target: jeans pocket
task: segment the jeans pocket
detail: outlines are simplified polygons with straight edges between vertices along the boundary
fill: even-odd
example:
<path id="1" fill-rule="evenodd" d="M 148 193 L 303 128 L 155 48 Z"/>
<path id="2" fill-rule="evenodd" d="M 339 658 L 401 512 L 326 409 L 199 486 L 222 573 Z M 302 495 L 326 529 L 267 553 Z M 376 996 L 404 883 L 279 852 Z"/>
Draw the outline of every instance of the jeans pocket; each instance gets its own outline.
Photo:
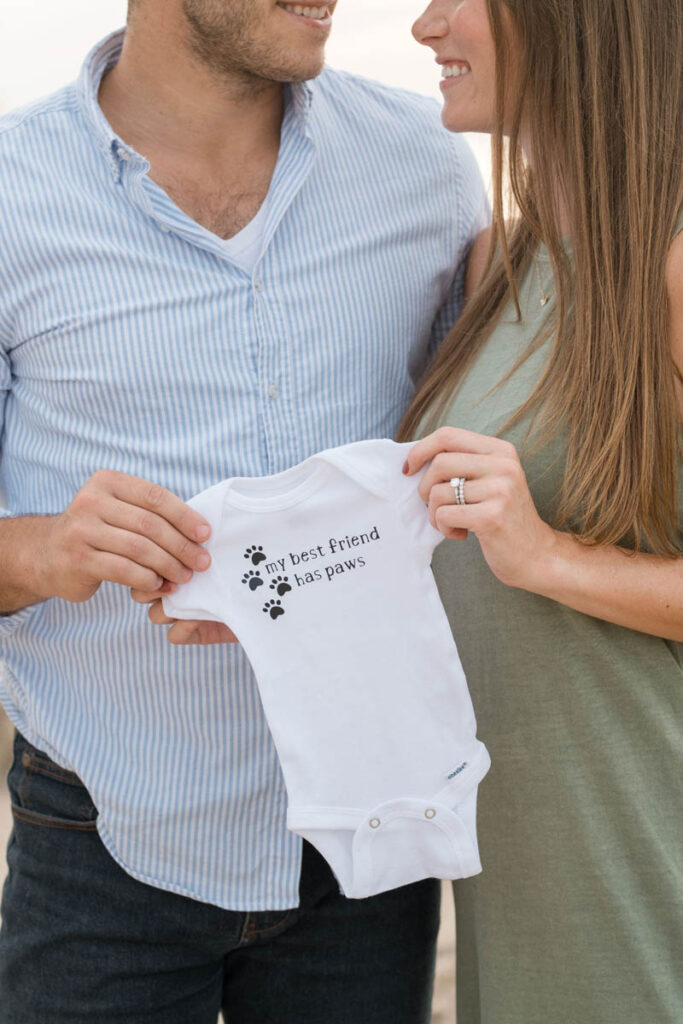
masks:
<path id="1" fill-rule="evenodd" d="M 63 768 L 50 759 L 48 755 L 34 747 L 18 734 L 15 741 L 13 762 L 8 777 L 8 784 L 14 818 L 19 821 L 48 828 L 81 831 L 96 831 L 97 811 L 88 791 L 76 774 Z"/>

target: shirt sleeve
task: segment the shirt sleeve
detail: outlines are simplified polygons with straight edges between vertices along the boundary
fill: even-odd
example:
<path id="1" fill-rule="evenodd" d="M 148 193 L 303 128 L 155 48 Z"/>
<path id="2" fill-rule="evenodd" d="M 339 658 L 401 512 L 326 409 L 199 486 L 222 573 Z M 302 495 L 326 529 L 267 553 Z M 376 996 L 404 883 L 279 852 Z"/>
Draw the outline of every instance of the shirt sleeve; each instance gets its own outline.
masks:
<path id="1" fill-rule="evenodd" d="M 0 460 L 2 456 L 2 452 L 5 430 L 5 411 L 8 395 L 12 386 L 12 376 L 10 360 L 5 343 L 5 334 L 2 309 L 0 307 Z M 9 517 L 12 513 L 3 507 L 4 499 L 0 491 L 0 519 Z"/>
<path id="2" fill-rule="evenodd" d="M 455 174 L 454 193 L 456 208 L 453 214 L 457 223 L 457 232 L 453 276 L 447 295 L 433 322 L 427 354 L 427 361 L 431 360 L 442 341 L 459 317 L 462 310 L 465 275 L 468 255 L 477 235 L 490 224 L 491 214 L 486 190 L 477 161 L 468 143 L 462 136 L 451 134 L 450 139 Z"/>
<path id="3" fill-rule="evenodd" d="M 225 622 L 226 598 L 222 585 L 221 532 L 223 498 L 225 487 L 224 483 L 211 488 L 186 502 L 209 522 L 212 531 L 209 540 L 203 545 L 212 557 L 210 568 L 203 572 L 196 572 L 186 584 L 181 585 L 175 593 L 163 597 L 162 602 L 165 613 L 170 617 L 178 619 Z"/>

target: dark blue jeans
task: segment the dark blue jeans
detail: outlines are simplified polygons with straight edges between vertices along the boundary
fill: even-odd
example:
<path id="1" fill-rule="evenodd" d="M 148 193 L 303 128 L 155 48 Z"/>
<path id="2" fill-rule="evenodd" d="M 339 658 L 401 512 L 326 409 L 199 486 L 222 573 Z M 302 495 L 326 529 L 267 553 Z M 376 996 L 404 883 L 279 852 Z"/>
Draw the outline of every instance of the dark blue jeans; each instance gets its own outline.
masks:
<path id="1" fill-rule="evenodd" d="M 300 908 L 286 911 L 244 913 L 227 911 L 148 886 L 124 873 L 107 852 L 96 832 L 97 811 L 78 777 L 62 769 L 18 735 L 9 782 L 14 811 L 14 827 L 8 849 L 9 874 L 4 887 L 0 939 L 0 1024 L 153 1024 L 215 1024 L 221 1008 L 227 1024 L 428 1024 L 439 912 L 439 883 L 428 880 L 361 901 L 344 899 L 326 863 L 310 845 L 305 846 L 300 888 Z"/>

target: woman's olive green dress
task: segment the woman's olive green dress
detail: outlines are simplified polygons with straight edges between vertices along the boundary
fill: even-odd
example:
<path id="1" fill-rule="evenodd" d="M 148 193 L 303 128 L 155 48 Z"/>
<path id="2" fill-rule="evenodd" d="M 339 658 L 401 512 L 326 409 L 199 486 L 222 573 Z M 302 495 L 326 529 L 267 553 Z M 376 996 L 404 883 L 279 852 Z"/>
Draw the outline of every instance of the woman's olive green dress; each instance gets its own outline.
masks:
<path id="1" fill-rule="evenodd" d="M 477 716 L 479 735 L 491 752 L 493 767 L 479 789 L 478 825 L 483 874 L 456 883 L 458 1024 L 683 1024 L 683 645 L 612 625 L 533 594 L 504 586 L 491 574 L 474 535 L 463 542 L 446 541 L 435 551 L 434 570 L 465 668 Z M 536 332 L 544 314 L 534 265 L 521 290 L 524 321 L 516 325 L 511 309 L 483 349 L 442 422 L 494 435 L 534 388 L 549 351 L 541 348 L 509 381 L 489 395 Z M 562 478 L 565 454 L 561 439 L 522 459 L 540 516 L 550 516 Z M 539 266 L 544 293 L 554 293 L 548 257 L 541 254 Z M 505 436 L 520 447 L 528 424 L 521 424 Z"/>

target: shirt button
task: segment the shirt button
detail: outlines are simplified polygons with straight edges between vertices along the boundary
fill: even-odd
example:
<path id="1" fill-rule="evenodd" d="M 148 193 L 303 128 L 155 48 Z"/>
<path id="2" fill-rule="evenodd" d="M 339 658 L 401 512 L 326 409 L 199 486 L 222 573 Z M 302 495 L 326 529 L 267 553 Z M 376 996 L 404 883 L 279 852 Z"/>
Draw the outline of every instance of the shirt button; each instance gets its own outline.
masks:
<path id="1" fill-rule="evenodd" d="M 370 818 L 369 824 L 370 828 L 375 829 L 379 828 L 381 823 L 380 819 L 376 817 L 375 817 L 371 819 Z"/>
<path id="2" fill-rule="evenodd" d="M 280 387 L 276 384 L 271 384 L 268 389 L 268 397 L 272 400 L 277 400 L 280 396 Z"/>
<path id="3" fill-rule="evenodd" d="M 433 819 L 436 815 L 436 810 L 432 808 L 427 808 L 424 813 L 425 817 L 428 819 Z"/>
<path id="4" fill-rule="evenodd" d="M 257 278 L 254 282 L 254 288 L 257 293 L 263 293 L 264 289 L 264 284 L 262 278 Z"/>

